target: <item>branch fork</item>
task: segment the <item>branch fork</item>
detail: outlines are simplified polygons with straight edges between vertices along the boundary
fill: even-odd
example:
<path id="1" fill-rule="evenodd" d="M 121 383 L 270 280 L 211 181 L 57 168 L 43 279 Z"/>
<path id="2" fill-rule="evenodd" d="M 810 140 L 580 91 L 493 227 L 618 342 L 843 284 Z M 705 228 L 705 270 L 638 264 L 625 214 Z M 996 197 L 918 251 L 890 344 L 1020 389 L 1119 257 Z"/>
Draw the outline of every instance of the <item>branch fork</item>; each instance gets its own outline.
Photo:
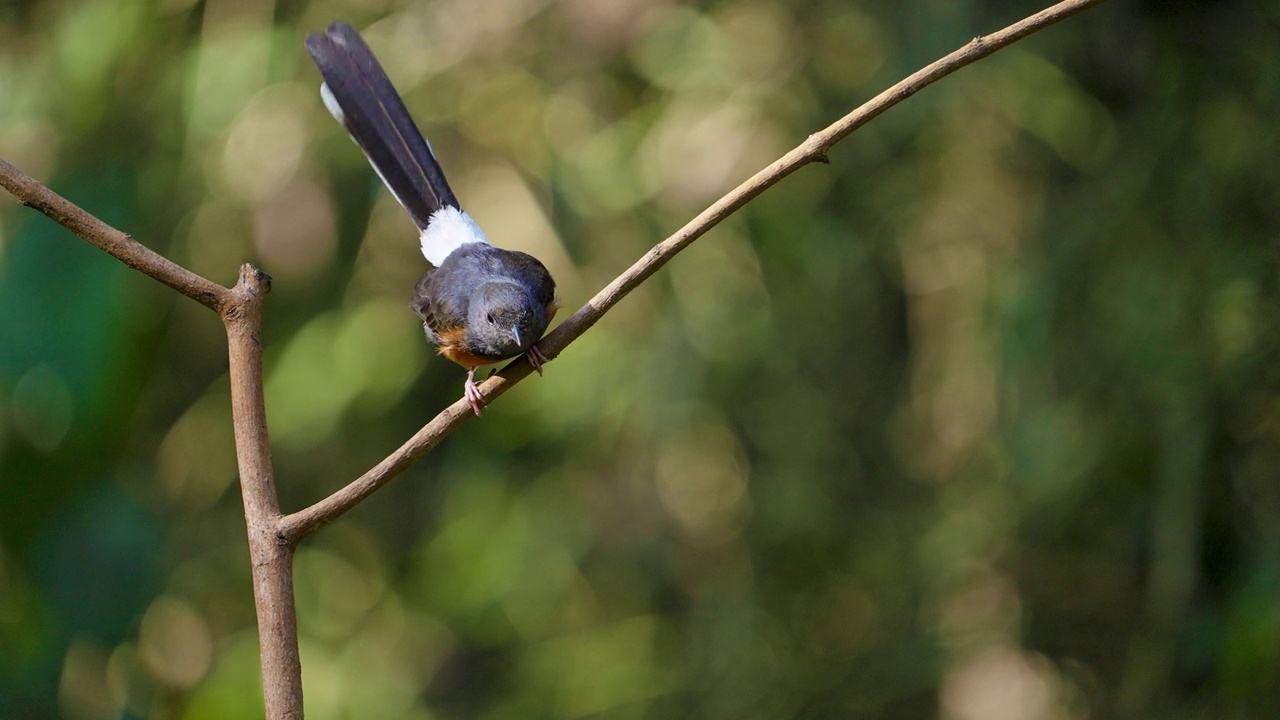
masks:
<path id="1" fill-rule="evenodd" d="M 261 327 L 263 306 L 272 279 L 250 263 L 242 265 L 236 285 L 228 289 L 166 259 L 67 200 L 4 160 L 0 160 L 0 184 L 23 205 L 36 209 L 110 255 L 218 313 L 227 332 L 235 440 L 250 551 L 260 641 L 266 712 L 270 720 L 303 718 L 301 677 L 291 563 L 296 546 L 307 536 L 348 511 L 428 453 L 474 415 L 464 397 L 443 410 L 396 450 L 359 478 L 311 506 L 284 516 L 278 507 L 263 395 Z M 1065 0 L 990 35 L 977 37 L 959 49 L 907 77 L 804 142 L 737 187 L 649 251 L 543 339 L 537 346 L 548 359 L 554 359 L 616 304 L 680 252 L 728 216 L 801 167 L 814 162 L 828 164 L 830 149 L 858 128 L 935 81 L 1026 36 L 1105 0 Z M 478 386 L 488 403 L 534 371 L 526 358 L 519 358 Z"/>

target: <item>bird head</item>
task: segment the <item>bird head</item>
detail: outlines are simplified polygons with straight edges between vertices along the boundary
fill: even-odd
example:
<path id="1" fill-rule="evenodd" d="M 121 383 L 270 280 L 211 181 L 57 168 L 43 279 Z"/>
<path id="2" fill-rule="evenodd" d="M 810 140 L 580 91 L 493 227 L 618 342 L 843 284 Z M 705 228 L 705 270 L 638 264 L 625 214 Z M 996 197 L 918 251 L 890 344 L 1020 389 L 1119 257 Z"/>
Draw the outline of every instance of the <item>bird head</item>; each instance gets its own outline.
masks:
<path id="1" fill-rule="evenodd" d="M 498 358 L 514 357 L 524 352 L 540 339 L 547 326 L 546 310 L 521 287 L 512 283 L 488 283 L 480 287 L 469 308 L 469 344 L 487 356 Z"/>

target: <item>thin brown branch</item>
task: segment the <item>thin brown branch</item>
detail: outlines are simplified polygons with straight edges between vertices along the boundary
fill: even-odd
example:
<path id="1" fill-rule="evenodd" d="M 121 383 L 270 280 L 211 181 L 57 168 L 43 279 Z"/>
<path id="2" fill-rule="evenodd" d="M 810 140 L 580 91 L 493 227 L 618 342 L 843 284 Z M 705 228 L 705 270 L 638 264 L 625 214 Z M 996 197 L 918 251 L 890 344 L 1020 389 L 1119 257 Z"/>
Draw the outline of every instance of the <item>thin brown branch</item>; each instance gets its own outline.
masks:
<path id="1" fill-rule="evenodd" d="M 235 443 L 249 544 L 260 647 L 266 718 L 300 720 L 303 716 L 301 673 L 292 573 L 293 546 L 280 536 L 278 528 L 281 517 L 274 480 L 263 393 L 261 326 L 264 296 L 270 289 L 270 277 L 248 263 L 241 268 L 238 284 L 230 290 L 221 314 L 228 338 L 229 370 Z"/>
<path id="2" fill-rule="evenodd" d="M 681 251 L 728 216 L 801 167 L 814 162 L 826 163 L 829 149 L 862 125 L 939 79 L 1014 42 L 1106 0 L 1067 0 L 1034 14 L 995 33 L 973 39 L 968 44 L 902 80 L 806 141 L 722 197 L 666 240 L 658 244 L 542 340 L 538 346 L 548 358 L 553 358 L 596 323 L 605 313 Z M 454 430 L 473 416 L 464 400 L 459 400 L 436 416 L 392 454 L 355 481 L 312 506 L 282 518 L 281 533 L 294 543 L 352 508 L 424 456 Z M 532 369 L 525 359 L 518 359 L 479 387 L 489 402 L 529 375 Z"/>
<path id="3" fill-rule="evenodd" d="M 22 204 L 40 211 L 75 234 L 129 266 L 167 285 L 215 311 L 219 310 L 228 298 L 229 290 L 165 258 L 52 191 L 11 164 L 0 158 L 0 184 Z"/>

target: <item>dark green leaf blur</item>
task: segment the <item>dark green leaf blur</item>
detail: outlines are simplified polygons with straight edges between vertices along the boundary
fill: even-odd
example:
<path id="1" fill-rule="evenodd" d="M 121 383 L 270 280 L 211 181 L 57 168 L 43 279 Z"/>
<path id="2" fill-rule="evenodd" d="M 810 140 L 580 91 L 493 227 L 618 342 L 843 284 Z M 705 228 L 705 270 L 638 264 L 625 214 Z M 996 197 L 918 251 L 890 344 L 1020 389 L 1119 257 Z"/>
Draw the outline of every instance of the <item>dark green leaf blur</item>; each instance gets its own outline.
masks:
<path id="1" fill-rule="evenodd" d="M 1280 128 L 1280 8 L 1274 2 L 1114 0 L 959 72 L 882 116 L 698 241 L 555 360 L 380 493 L 302 545 L 296 560 L 307 717 L 427 720 L 901 718 L 1000 720 L 1280 717 Z M 303 36 L 341 18 L 362 29 L 434 146 L 460 200 L 497 244 L 537 254 L 558 278 L 566 314 L 722 193 L 912 70 L 1042 7 L 1022 1 L 323 0 L 277 4 L 220 0 L 64 0 L 0 3 L 0 156 L 159 252 L 224 285 L 247 260 L 274 276 L 265 325 L 267 406 L 282 506 L 295 511 L 355 479 L 461 394 L 464 371 L 434 354 L 407 302 L 424 263 L 411 223 L 322 105 Z M 230 420 L 225 343 L 218 318 L 0 194 L 0 719 L 225 719 L 262 717 L 255 622 Z"/>

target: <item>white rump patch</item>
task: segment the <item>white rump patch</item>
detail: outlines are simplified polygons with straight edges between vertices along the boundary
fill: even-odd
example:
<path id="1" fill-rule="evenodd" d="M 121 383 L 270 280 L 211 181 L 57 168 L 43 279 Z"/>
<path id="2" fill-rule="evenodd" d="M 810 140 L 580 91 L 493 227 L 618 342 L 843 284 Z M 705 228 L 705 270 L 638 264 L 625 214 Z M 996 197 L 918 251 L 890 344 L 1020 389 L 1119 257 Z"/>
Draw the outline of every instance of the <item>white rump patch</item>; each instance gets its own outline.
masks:
<path id="1" fill-rule="evenodd" d="M 439 267 L 449 255 L 463 245 L 470 243 L 478 243 L 489 244 L 487 237 L 471 217 L 465 212 L 456 207 L 448 206 L 435 211 L 429 219 L 427 228 L 421 231 L 420 236 L 421 249 L 425 257 L 432 265 Z"/>

